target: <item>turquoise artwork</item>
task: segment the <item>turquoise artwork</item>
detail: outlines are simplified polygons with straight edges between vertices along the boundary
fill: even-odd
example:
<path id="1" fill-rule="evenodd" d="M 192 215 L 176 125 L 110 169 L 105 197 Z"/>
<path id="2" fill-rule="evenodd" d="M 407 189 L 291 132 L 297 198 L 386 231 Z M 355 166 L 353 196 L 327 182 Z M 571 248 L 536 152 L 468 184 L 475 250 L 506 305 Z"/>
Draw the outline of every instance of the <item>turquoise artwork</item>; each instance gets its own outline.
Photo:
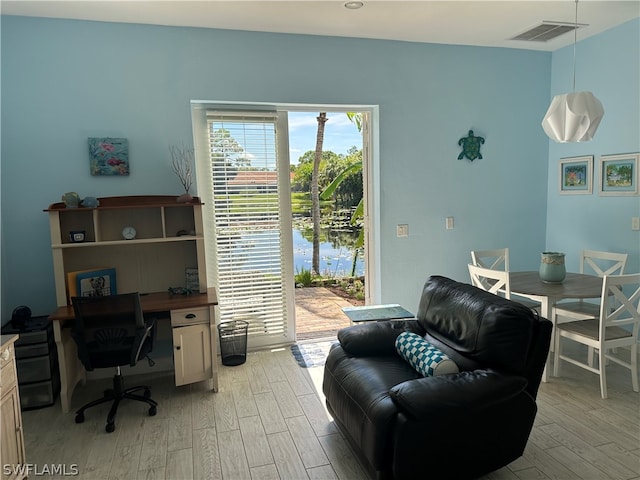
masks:
<path id="1" fill-rule="evenodd" d="M 124 176 L 129 175 L 129 163 L 128 140 L 124 138 L 110 138 L 88 138 L 91 175 L 98 176 L 109 175 Z"/>

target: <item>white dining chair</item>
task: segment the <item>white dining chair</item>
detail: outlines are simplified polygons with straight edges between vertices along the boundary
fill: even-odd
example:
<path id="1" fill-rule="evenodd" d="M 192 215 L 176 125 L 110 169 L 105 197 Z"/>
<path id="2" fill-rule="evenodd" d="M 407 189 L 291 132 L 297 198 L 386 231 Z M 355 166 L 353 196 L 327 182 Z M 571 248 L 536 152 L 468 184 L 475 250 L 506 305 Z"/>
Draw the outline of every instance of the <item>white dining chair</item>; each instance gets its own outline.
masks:
<path id="1" fill-rule="evenodd" d="M 580 273 L 594 274 L 601 277 L 608 275 L 620 275 L 624 274 L 628 254 L 590 250 L 584 249 L 581 254 Z M 594 319 L 598 318 L 600 306 L 599 304 L 582 299 L 559 302 L 554 306 L 553 311 L 556 326 L 558 324 L 580 320 Z M 593 366 L 594 351 L 591 347 L 589 350 L 589 365 Z"/>
<path id="2" fill-rule="evenodd" d="M 560 360 L 571 363 L 599 375 L 602 398 L 607 398 L 606 369 L 608 361 L 618 364 L 631 370 L 632 387 L 635 392 L 639 392 L 638 381 L 638 333 L 640 326 L 640 274 L 629 274 L 625 275 L 604 275 L 603 286 L 598 317 L 593 319 L 574 321 L 556 325 L 554 363 L 554 376 L 560 376 Z M 562 339 L 567 339 L 587 346 L 591 350 L 598 350 L 597 367 L 593 367 L 590 354 L 586 363 L 573 356 L 562 353 L 563 344 Z M 629 363 L 612 350 L 620 347 L 629 347 L 630 358 Z"/>
<path id="3" fill-rule="evenodd" d="M 477 250 L 472 250 L 471 253 L 472 265 L 477 267 L 499 271 L 509 272 L 509 248 L 497 248 L 499 249 Z M 520 297 L 517 297 L 513 299 L 537 312 L 540 313 L 540 303 Z M 511 292 L 509 288 L 508 293 L 509 294 L 504 296 L 511 299 Z M 505 292 L 500 292 L 504 294 Z"/>
<path id="4" fill-rule="evenodd" d="M 509 248 L 499 248 L 501 249 L 481 250 L 472 250 L 471 252 L 472 264 L 479 267 L 497 270 L 509 271 Z"/>
<path id="5" fill-rule="evenodd" d="M 471 284 L 488 292 L 510 299 L 509 274 L 507 271 L 491 269 L 478 266 L 472 264 L 468 264 L 468 268 L 471 281 Z"/>
<path id="6" fill-rule="evenodd" d="M 477 266 L 472 264 L 467 264 L 472 285 L 499 296 L 512 300 L 525 306 L 539 313 L 537 308 L 540 304 L 524 301 L 519 298 L 512 298 L 510 284 L 510 276 L 508 271 L 490 269 Z"/>
<path id="7" fill-rule="evenodd" d="M 588 250 L 582 250 L 580 266 L 580 273 L 587 274 L 594 274 L 601 277 L 608 275 L 623 275 L 628 255 L 628 254 Z M 584 320 L 590 318 L 596 318 L 599 312 L 597 304 L 594 309 L 593 303 L 583 300 L 560 302 L 554 306 L 554 314 L 556 318 L 556 323 L 562 323 L 563 321 Z"/>

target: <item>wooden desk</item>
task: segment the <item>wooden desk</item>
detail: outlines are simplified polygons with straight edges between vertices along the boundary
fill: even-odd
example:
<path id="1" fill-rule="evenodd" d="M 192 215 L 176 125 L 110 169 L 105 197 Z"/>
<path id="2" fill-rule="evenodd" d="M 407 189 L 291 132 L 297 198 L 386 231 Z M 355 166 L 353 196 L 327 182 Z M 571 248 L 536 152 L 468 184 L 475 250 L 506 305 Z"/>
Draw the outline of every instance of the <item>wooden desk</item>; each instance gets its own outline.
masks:
<path id="1" fill-rule="evenodd" d="M 511 293 L 531 299 L 541 303 L 541 316 L 552 321 L 554 328 L 551 344 L 553 349 L 555 330 L 555 319 L 553 313 L 553 307 L 560 300 L 570 298 L 601 298 L 603 279 L 597 276 L 568 272 L 563 282 L 559 284 L 553 284 L 541 282 L 538 271 L 526 271 L 524 272 L 510 272 L 510 285 Z M 543 376 L 543 381 L 549 380 L 546 367 Z"/>
<path id="2" fill-rule="evenodd" d="M 213 392 L 218 390 L 218 384 L 216 364 L 216 338 L 214 306 L 218 304 L 215 288 L 210 288 L 207 292 L 188 295 L 171 295 L 167 292 L 141 294 L 141 306 L 145 314 L 167 313 L 171 320 L 174 349 L 174 366 L 176 377 L 176 386 L 208 379 L 211 380 Z M 59 308 L 48 317 L 53 322 L 54 336 L 57 348 L 60 369 L 61 391 L 61 404 L 63 412 L 69 412 L 73 392 L 77 383 L 86 383 L 86 373 L 77 356 L 76 346 L 70 334 L 75 314 L 72 306 L 64 306 Z M 203 365 L 203 355 L 205 368 L 198 371 L 193 370 L 194 364 Z M 204 334 L 209 340 L 205 346 L 210 348 L 203 350 L 202 339 Z"/>

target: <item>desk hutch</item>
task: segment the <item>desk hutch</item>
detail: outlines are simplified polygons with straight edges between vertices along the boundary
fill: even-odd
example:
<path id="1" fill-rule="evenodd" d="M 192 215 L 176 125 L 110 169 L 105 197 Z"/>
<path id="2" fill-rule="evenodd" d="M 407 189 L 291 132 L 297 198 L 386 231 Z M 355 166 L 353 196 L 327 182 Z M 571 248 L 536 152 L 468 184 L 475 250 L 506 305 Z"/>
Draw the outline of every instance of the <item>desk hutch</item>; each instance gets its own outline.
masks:
<path id="1" fill-rule="evenodd" d="M 177 203 L 175 196 L 126 196 L 99 198 L 99 206 L 92 208 L 66 208 L 65 203 L 54 203 L 45 210 L 49 216 L 56 294 L 58 309 L 48 317 L 54 322 L 54 333 L 60 365 L 62 407 L 65 412 L 69 410 L 72 394 L 76 384 L 85 381 L 85 372 L 77 358 L 76 349 L 68 328 L 74 317 L 73 308 L 69 304 L 67 278 L 69 272 L 107 268 L 115 268 L 117 293 L 140 292 L 143 311 L 158 318 L 166 318 L 171 324 L 173 342 L 173 357 L 176 386 L 210 379 L 213 390 L 217 391 L 215 316 L 214 307 L 217 303 L 216 290 L 207 287 L 202 218 L 202 204 L 196 196 L 191 203 Z M 185 286 L 186 269 L 198 268 L 199 290 L 189 295 L 171 295 L 167 288 Z M 122 230 L 130 225 L 137 231 L 134 239 L 124 240 Z M 75 241 L 71 232 L 84 232 L 84 241 Z"/>

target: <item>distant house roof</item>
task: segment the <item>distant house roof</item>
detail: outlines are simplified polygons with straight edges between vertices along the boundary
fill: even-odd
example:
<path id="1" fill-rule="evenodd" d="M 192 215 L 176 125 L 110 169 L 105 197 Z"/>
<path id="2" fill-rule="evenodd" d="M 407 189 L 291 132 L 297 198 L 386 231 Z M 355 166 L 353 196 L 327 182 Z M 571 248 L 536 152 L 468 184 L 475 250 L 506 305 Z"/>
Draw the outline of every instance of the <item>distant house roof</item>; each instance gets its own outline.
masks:
<path id="1" fill-rule="evenodd" d="M 236 176 L 228 182 L 228 185 L 233 186 L 252 186 L 256 185 L 271 186 L 276 186 L 278 182 L 277 177 L 278 173 L 274 171 L 243 171 L 238 172 Z M 293 173 L 291 173 L 291 178 L 293 178 Z"/>

